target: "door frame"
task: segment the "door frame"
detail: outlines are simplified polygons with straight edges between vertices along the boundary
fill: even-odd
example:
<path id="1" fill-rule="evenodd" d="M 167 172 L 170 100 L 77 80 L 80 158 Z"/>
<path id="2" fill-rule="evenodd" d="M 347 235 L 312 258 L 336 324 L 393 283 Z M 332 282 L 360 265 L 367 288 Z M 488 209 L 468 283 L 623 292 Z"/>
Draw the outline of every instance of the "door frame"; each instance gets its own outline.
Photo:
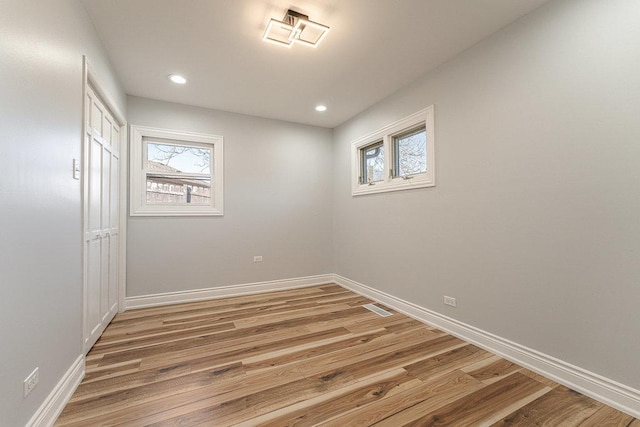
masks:
<path id="1" fill-rule="evenodd" d="M 81 218 L 82 264 L 82 336 L 81 341 L 83 352 L 86 355 L 90 348 L 85 348 L 85 333 L 88 321 L 85 304 L 85 298 L 87 293 L 88 279 L 85 274 L 87 261 L 84 246 L 84 234 L 86 205 L 88 202 L 85 197 L 87 181 L 87 169 L 84 163 L 85 155 L 85 140 L 87 121 L 86 112 L 87 88 L 90 87 L 101 99 L 112 115 L 120 129 L 119 151 L 120 157 L 120 164 L 118 182 L 119 188 L 119 228 L 118 251 L 118 312 L 123 312 L 125 308 L 126 282 L 126 259 L 128 180 L 128 135 L 127 131 L 128 127 L 126 119 L 91 65 L 87 57 L 83 54 L 82 118 L 81 159 L 82 168 L 81 189 Z"/>

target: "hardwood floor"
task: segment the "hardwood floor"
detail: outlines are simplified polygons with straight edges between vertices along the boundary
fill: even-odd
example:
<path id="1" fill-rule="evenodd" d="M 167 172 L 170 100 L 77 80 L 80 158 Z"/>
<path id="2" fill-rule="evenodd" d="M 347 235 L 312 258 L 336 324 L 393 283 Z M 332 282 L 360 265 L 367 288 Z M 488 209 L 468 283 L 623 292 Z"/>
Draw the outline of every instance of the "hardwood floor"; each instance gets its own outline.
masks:
<path id="1" fill-rule="evenodd" d="M 638 420 L 445 333 L 390 310 L 394 315 L 383 318 L 361 306 L 373 302 L 331 283 L 316 287 L 130 311 L 117 315 L 87 357 L 86 376 L 57 421 L 56 426 L 216 426 L 239 425 L 287 426 L 291 425 L 462 426 L 488 425 L 549 426 L 617 426 L 640 427 Z"/>

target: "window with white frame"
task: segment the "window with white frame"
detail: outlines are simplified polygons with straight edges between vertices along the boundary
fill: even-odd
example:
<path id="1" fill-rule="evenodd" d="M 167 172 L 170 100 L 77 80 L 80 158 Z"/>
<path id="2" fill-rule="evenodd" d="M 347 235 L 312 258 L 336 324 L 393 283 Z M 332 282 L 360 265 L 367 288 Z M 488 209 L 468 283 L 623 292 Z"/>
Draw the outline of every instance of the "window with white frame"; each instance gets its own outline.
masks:
<path id="1" fill-rule="evenodd" d="M 223 138 L 219 136 L 138 126 L 131 126 L 131 193 L 131 216 L 172 216 L 223 215 Z"/>
<path id="2" fill-rule="evenodd" d="M 434 106 L 429 106 L 423 110 L 390 124 L 379 130 L 352 142 L 352 195 L 358 195 L 434 186 L 435 182 L 434 131 Z"/>
<path id="3" fill-rule="evenodd" d="M 383 180 L 385 168 L 384 163 L 384 145 L 383 141 L 378 141 L 361 149 L 360 154 L 362 165 L 361 169 L 362 169 L 360 181 L 368 183 L 375 183 Z"/>

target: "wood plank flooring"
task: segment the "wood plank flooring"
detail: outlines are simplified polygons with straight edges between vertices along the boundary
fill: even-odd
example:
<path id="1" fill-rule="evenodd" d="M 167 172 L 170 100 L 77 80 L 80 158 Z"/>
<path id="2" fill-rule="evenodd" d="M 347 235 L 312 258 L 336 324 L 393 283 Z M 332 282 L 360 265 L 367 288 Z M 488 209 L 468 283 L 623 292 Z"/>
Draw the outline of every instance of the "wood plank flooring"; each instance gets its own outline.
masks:
<path id="1" fill-rule="evenodd" d="M 372 301 L 333 284 L 314 287 L 130 311 L 117 315 L 88 355 L 85 378 L 56 422 L 56 426 L 303 426 L 312 425 L 335 426 L 474 426 L 478 425 L 559 426 L 615 426 L 640 427 L 640 421 L 443 332 L 379 305 L 394 314 L 385 319 L 361 306 Z"/>

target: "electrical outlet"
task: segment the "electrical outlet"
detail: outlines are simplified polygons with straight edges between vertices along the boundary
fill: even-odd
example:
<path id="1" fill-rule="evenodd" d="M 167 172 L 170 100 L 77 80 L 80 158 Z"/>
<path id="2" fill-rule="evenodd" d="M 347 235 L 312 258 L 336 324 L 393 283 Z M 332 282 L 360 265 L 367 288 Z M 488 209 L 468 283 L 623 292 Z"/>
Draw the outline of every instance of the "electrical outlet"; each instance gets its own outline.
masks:
<path id="1" fill-rule="evenodd" d="M 443 301 L 445 305 L 450 305 L 448 306 L 456 307 L 457 306 L 456 302 L 456 298 L 447 296 L 444 296 L 444 301 Z"/>
<path id="2" fill-rule="evenodd" d="M 261 256 L 254 256 L 253 260 L 254 264 L 256 262 L 263 262 L 263 257 Z"/>
<path id="3" fill-rule="evenodd" d="M 24 380 L 24 397 L 28 397 L 26 396 L 35 388 L 39 381 L 39 369 L 37 366 L 32 373 Z"/>

